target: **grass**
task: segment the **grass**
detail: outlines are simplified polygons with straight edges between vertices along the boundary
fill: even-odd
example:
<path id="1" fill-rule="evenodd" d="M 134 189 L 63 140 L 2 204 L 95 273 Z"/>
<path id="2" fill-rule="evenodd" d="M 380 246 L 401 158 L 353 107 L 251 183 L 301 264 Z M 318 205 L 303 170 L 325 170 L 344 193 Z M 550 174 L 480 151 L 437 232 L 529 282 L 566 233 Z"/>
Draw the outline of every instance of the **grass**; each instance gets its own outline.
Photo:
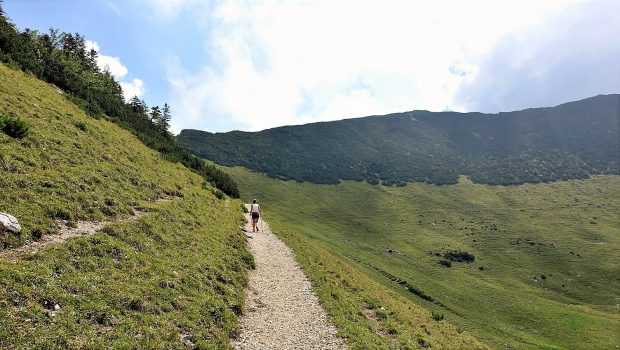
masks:
<path id="1" fill-rule="evenodd" d="M 238 228 L 242 220 L 240 202 L 221 195 L 201 178 L 184 167 L 164 160 L 158 153 L 146 147 L 130 134 L 109 122 L 88 117 L 54 88 L 28 75 L 0 65 L 0 113 L 11 113 L 30 125 L 29 135 L 17 140 L 0 132 L 0 212 L 7 212 L 17 217 L 24 229 L 19 235 L 0 233 L 0 250 L 26 244 L 44 235 L 57 233 L 61 219 L 71 226 L 81 220 L 111 220 L 129 217 L 134 205 L 147 206 L 151 212 L 134 221 L 112 224 L 94 235 L 75 238 L 13 262 L 0 258 L 0 348 L 38 349 L 109 348 L 180 349 L 190 347 L 201 349 L 224 349 L 230 347 L 229 338 L 237 335 L 237 318 L 243 304 L 247 271 L 254 263 L 245 246 L 245 237 Z M 148 200 L 169 196 L 173 200 L 148 204 Z"/>
<path id="2" fill-rule="evenodd" d="M 308 242 L 308 247 L 291 244 L 297 255 L 310 254 L 319 248 L 365 276 L 350 280 L 351 288 L 363 288 L 369 279 L 416 304 L 427 308 L 426 315 L 430 318 L 431 311 L 444 314 L 445 319 L 440 324 L 450 323 L 497 348 L 510 347 L 517 349 L 574 349 L 613 348 L 619 341 L 618 291 L 620 287 L 620 239 L 618 235 L 620 202 L 620 176 L 600 176 L 582 180 L 505 187 L 474 184 L 462 177 L 457 185 L 439 186 L 415 183 L 402 187 L 371 186 L 365 183 L 348 181 L 338 185 L 320 185 L 277 180 L 238 167 L 229 169 L 240 185 L 243 199 L 258 198 L 269 220 L 273 217 Z M 474 262 L 451 261 L 451 269 L 438 263 L 451 251 L 467 252 L 475 257 Z M 310 276 L 316 275 L 315 266 L 305 265 L 306 271 Z M 346 333 L 350 323 L 337 323 L 340 331 Z M 332 301 L 322 293 L 318 293 L 325 306 Z M 331 275 L 326 275 L 327 281 L 338 281 Z M 334 288 L 342 292 L 347 287 L 340 285 Z M 348 302 L 341 300 L 339 308 Z"/>
<path id="3" fill-rule="evenodd" d="M 379 283 L 358 270 L 342 257 L 329 251 L 319 243 L 288 228 L 272 216 L 266 216 L 273 231 L 294 251 L 296 259 L 307 273 L 320 300 L 329 313 L 341 336 L 345 338 L 352 349 L 419 349 L 421 344 L 438 349 L 488 349 L 488 347 L 467 333 L 449 324 L 437 324 L 426 310 L 405 297 Z"/>
<path id="4" fill-rule="evenodd" d="M 200 184 L 202 180 L 185 172 L 182 166 L 166 161 L 156 152 L 146 148 L 136 138 L 109 122 L 91 118 L 52 87 L 32 77 L 0 64 L 0 114 L 11 114 L 30 124 L 30 135 L 20 140 L 0 132 L 0 184 L 3 194 L 0 198 L 0 211 L 6 211 L 17 217 L 26 229 L 21 235 L 0 237 L 0 248 L 23 245 L 43 234 L 52 234 L 59 230 L 56 223 L 59 218 L 73 223 L 79 220 L 100 220 L 129 216 L 132 207 L 142 199 L 181 195 L 193 183 Z"/>

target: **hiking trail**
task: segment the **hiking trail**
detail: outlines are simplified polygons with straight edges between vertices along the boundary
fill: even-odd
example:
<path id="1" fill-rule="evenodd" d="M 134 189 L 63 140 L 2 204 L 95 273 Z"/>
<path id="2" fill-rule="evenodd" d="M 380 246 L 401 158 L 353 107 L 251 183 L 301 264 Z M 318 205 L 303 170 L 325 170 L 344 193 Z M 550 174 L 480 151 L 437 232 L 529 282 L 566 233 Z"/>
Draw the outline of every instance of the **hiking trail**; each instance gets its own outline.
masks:
<path id="1" fill-rule="evenodd" d="M 347 349 L 344 341 L 336 335 L 337 332 L 325 310 L 320 305 L 318 299 L 313 293 L 311 284 L 295 260 L 291 249 L 287 246 L 272 233 L 267 223 L 259 221 L 260 232 L 252 233 L 249 214 L 246 214 L 247 223 L 244 229 L 248 236 L 249 248 L 255 259 L 256 269 L 249 272 L 249 283 L 246 293 L 246 302 L 244 314 L 240 319 L 241 335 L 233 344 L 235 349 L 241 350 L 288 349 Z"/>
<path id="2" fill-rule="evenodd" d="M 133 208 L 133 215 L 122 219 L 107 221 L 78 221 L 75 227 L 67 226 L 65 221 L 59 221 L 58 223 L 61 227 L 58 233 L 43 235 L 39 240 L 20 246 L 13 248 L 8 248 L 0 251 L 0 259 L 4 259 L 15 263 L 25 256 L 34 254 L 52 245 L 64 242 L 72 238 L 82 236 L 89 236 L 95 234 L 109 224 L 118 223 L 124 223 L 134 221 L 140 218 L 150 211 L 151 209 L 147 207 L 134 206 Z M 157 203 L 172 200 L 174 197 L 165 197 L 164 198 L 150 199 L 143 202 L 147 203 Z"/>

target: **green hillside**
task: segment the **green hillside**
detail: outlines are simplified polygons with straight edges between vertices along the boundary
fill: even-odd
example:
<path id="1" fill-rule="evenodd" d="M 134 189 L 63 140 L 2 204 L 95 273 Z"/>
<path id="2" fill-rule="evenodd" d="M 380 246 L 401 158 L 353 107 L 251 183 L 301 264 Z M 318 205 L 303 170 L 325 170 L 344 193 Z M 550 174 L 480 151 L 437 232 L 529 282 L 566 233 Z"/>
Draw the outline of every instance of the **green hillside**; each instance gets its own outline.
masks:
<path id="1" fill-rule="evenodd" d="M 240 201 L 223 196 L 201 176 L 180 164 L 165 159 L 162 154 L 147 147 L 129 132 L 104 119 L 94 119 L 72 103 L 62 91 L 27 74 L 0 64 L 0 114 L 19 118 L 30 126 L 28 135 L 20 140 L 0 131 L 0 211 L 16 216 L 24 228 L 20 234 L 0 233 L 0 349 L 131 348 L 167 349 L 182 348 L 228 348 L 229 338 L 237 333 L 236 320 L 243 304 L 247 268 L 252 265 L 252 258 L 245 246 L 245 238 L 238 228 L 242 219 Z M 90 236 L 84 236 L 51 246 L 35 254 L 28 254 L 14 261 L 3 257 L 3 252 L 57 233 L 61 227 L 91 220 L 119 221 Z M 124 218 L 132 218 L 133 207 L 141 207 L 145 214 L 134 220 L 123 222 Z"/>
<path id="2" fill-rule="evenodd" d="M 85 37 L 77 33 L 68 33 L 51 28 L 47 34 L 29 29 L 19 30 L 3 11 L 0 0 L 0 61 L 11 67 L 15 67 L 55 86 L 64 93 L 66 97 L 80 107 L 93 118 L 109 120 L 129 131 L 147 146 L 158 151 L 167 159 L 174 162 L 179 162 L 203 177 L 226 194 L 238 198 L 238 188 L 228 175 L 211 165 L 207 165 L 178 144 L 169 130 L 172 116 L 169 105 L 148 107 L 144 101 L 135 96 L 128 103 L 124 100 L 122 87 L 108 69 L 101 70 L 97 65 L 98 52 L 87 47 Z"/>
<path id="3" fill-rule="evenodd" d="M 237 167 L 230 170 L 236 180 L 245 199 L 259 198 L 267 220 L 278 223 L 272 227 L 295 251 L 302 265 L 315 283 L 321 299 L 335 319 L 340 331 L 362 338 L 364 333 L 353 327 L 373 323 L 360 315 L 374 302 L 384 305 L 390 297 L 380 297 L 384 293 L 395 293 L 434 312 L 446 314 L 444 320 L 498 348 L 528 349 L 612 349 L 620 343 L 618 304 L 620 285 L 620 238 L 618 234 L 620 203 L 620 176 L 596 176 L 589 179 L 505 187 L 475 184 L 463 177 L 456 185 L 440 186 L 415 183 L 402 187 L 373 186 L 363 182 L 344 181 L 336 186 L 278 180 Z M 395 334 L 401 334 L 400 325 L 404 322 L 397 310 L 407 309 L 390 305 L 386 307 Z M 459 258 L 468 256 L 448 253 L 454 251 L 473 254 L 473 262 L 458 262 Z M 418 326 L 427 322 L 414 317 L 413 323 Z M 380 283 L 384 289 L 374 287 Z"/>
<path id="4" fill-rule="evenodd" d="M 459 175 L 469 176 L 475 183 L 496 184 L 513 184 L 547 182 L 557 180 L 585 178 L 595 174 L 620 174 L 620 135 L 619 131 L 620 95 L 603 95 L 550 108 L 539 108 L 513 112 L 494 114 L 414 111 L 387 115 L 295 126 L 280 127 L 253 133 L 235 131 L 215 134 L 194 130 L 183 130 L 178 137 L 179 142 L 199 156 L 230 166 L 240 165 L 253 170 L 266 173 L 273 177 L 318 183 L 337 183 L 341 180 L 365 180 L 369 182 L 402 185 L 410 181 L 438 184 L 452 184 L 457 182 Z"/>
<path id="5" fill-rule="evenodd" d="M 0 114 L 19 118 L 30 126 L 29 134 L 20 140 L 0 131 L 0 183 L 2 190 L 0 209 L 17 217 L 24 228 L 20 234 L 3 233 L 0 254 L 0 348 L 39 349 L 93 348 L 204 349 L 225 349 L 237 334 L 237 317 L 242 309 L 247 270 L 254 263 L 245 246 L 245 237 L 239 229 L 241 219 L 240 201 L 226 197 L 218 199 L 218 191 L 203 178 L 180 164 L 171 162 L 113 123 L 89 117 L 55 88 L 22 72 L 0 65 Z M 432 320 L 431 314 L 341 262 L 340 258 L 317 246 L 313 256 L 297 256 L 303 265 L 310 269 L 311 259 L 319 259 L 329 271 L 339 270 L 348 283 L 366 283 L 368 294 L 340 294 L 339 290 L 317 289 L 318 293 L 337 295 L 350 302 L 349 307 L 330 308 L 330 314 L 348 329 L 340 330 L 354 349 L 419 348 L 430 344 L 436 348 L 466 349 L 487 347 L 467 333 L 445 322 Z M 15 260 L 1 254 L 58 232 L 60 228 L 91 220 L 119 221 L 92 235 L 71 239 L 33 254 L 28 253 Z M 286 241 L 293 246 L 314 246 L 302 237 L 290 235 Z M 128 221 L 136 207 L 146 212 L 145 216 Z M 285 227 L 275 220 L 272 224 L 284 235 Z M 357 309 L 356 305 L 363 305 L 370 318 Z M 317 267 L 315 277 L 327 272 Z M 349 318 L 351 311 L 357 312 L 355 318 Z"/>

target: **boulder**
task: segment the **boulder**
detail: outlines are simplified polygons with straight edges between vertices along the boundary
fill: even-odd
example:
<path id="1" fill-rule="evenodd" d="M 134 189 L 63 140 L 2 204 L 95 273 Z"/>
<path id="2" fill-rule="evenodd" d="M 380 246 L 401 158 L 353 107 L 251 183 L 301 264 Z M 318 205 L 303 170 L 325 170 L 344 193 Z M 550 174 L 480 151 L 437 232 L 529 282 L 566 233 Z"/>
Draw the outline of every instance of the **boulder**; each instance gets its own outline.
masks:
<path id="1" fill-rule="evenodd" d="M 6 231 L 14 233 L 18 233 L 21 231 L 21 227 L 19 224 L 17 219 L 11 215 L 4 213 L 0 213 L 0 231 Z"/>

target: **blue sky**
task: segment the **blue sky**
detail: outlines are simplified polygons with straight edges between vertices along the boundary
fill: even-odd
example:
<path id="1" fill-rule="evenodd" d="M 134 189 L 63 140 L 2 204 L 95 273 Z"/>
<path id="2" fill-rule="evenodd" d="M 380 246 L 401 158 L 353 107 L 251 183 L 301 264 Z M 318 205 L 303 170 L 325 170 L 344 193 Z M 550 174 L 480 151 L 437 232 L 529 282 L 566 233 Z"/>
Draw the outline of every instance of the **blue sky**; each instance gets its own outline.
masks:
<path id="1" fill-rule="evenodd" d="M 46 31 L 51 27 L 82 34 L 99 48 L 101 65 L 108 64 L 127 94 L 137 93 L 150 105 L 170 103 L 173 114 L 173 131 L 190 128 L 212 131 L 258 130 L 276 126 L 338 119 L 419 109 L 494 112 L 554 105 L 599 94 L 620 93 L 620 42 L 616 39 L 620 21 L 620 0 L 571 1 L 567 0 L 507 1 L 473 0 L 468 1 L 364 0 L 297 1 L 105 0 L 4 0 L 5 13 L 20 27 Z"/>
<path id="2" fill-rule="evenodd" d="M 96 0 L 81 1 L 63 0 L 7 0 L 4 5 L 5 11 L 19 28 L 28 28 L 46 31 L 52 27 L 67 32 L 77 32 L 99 45 L 101 54 L 119 58 L 128 71 L 127 75 L 118 80 L 130 82 L 134 79 L 139 79 L 145 82 L 145 90 L 142 97 L 146 99 L 149 105 L 162 104 L 170 99 L 171 91 L 166 74 L 167 63 L 174 57 L 178 58 L 187 66 L 196 67 L 208 60 L 205 51 L 196 47 L 196 43 L 200 42 L 201 34 L 196 29 L 195 22 L 184 16 L 169 22 L 162 22 L 159 18 L 152 15 L 150 6 L 140 2 Z"/>

